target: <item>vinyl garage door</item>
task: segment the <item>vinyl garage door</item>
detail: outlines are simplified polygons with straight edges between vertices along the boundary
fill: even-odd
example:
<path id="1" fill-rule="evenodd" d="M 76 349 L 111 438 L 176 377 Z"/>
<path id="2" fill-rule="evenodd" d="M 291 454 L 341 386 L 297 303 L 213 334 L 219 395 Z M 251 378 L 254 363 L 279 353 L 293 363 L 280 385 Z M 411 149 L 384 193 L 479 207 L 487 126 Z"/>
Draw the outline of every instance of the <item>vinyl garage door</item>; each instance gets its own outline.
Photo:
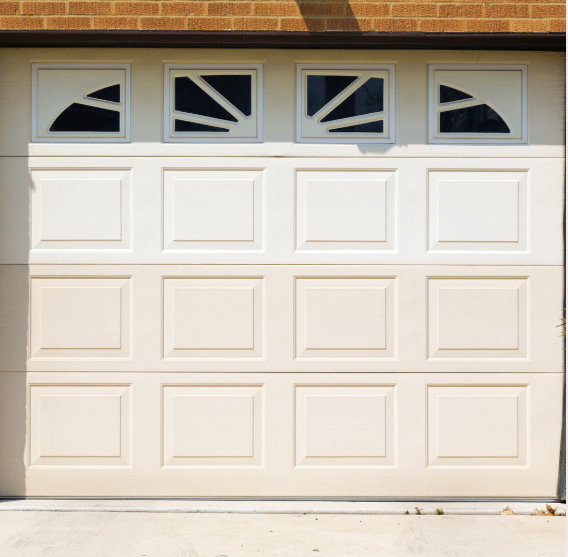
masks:
<path id="1" fill-rule="evenodd" d="M 26 496 L 555 497 L 557 488 L 562 416 L 562 352 L 557 326 L 563 310 L 563 57 L 546 53 L 346 51 L 96 50 L 31 50 L 6 50 L 1 70 L 0 213 L 2 292 L 0 372 L 0 493 Z"/>

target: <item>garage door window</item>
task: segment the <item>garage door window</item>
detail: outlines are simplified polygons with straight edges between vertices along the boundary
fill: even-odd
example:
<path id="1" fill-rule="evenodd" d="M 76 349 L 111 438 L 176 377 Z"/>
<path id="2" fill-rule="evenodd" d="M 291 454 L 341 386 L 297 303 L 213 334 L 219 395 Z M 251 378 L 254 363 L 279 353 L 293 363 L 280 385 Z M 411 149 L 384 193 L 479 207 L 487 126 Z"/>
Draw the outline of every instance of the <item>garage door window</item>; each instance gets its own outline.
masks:
<path id="1" fill-rule="evenodd" d="M 316 66 L 298 65 L 298 138 L 300 142 L 366 143 L 387 143 L 394 142 L 394 66 L 339 67 L 334 65 Z"/>
<path id="2" fill-rule="evenodd" d="M 252 142 L 261 141 L 262 65 L 177 65 L 167 64 L 166 68 L 165 83 L 166 114 L 165 121 L 165 140 L 169 142 L 237 141 Z"/>
<path id="3" fill-rule="evenodd" d="M 129 141 L 129 66 L 113 64 L 98 65 L 86 64 L 81 65 L 63 64 L 33 64 L 32 140 L 42 142 L 88 142 Z"/>
<path id="4" fill-rule="evenodd" d="M 430 71 L 430 143 L 522 143 L 527 141 L 526 126 L 526 66 L 463 66 L 431 65 Z"/>

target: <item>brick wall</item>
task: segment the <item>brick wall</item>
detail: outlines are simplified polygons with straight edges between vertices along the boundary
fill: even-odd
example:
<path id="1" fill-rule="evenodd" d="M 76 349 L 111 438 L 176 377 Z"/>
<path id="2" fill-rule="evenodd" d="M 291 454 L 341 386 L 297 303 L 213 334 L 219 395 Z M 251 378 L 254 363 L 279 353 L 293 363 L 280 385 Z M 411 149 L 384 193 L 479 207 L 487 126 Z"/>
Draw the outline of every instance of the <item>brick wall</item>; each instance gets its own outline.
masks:
<path id="1" fill-rule="evenodd" d="M 167 30 L 311 31 L 446 32 L 496 32 L 544 33 L 565 31 L 565 1 L 549 0 L 522 0 L 518 3 L 508 0 L 457 2 L 453 0 L 352 0 L 348 1 L 336 0 L 243 0 L 239 1 L 207 0 L 180 1 L 174 0 L 140 0 L 132 1 L 104 0 L 28 1 L 0 0 L 0 29 L 120 29 Z"/>

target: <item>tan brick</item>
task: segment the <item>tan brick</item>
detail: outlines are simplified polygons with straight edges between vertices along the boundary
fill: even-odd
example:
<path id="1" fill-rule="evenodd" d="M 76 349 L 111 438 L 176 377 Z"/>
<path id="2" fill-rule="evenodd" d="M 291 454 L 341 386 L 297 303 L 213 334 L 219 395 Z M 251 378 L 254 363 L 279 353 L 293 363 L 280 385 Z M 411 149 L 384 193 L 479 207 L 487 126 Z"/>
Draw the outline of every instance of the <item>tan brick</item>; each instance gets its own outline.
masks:
<path id="1" fill-rule="evenodd" d="M 0 15 L 14 15 L 18 14 L 20 6 L 20 2 L 10 2 L 2 1 L 0 4 Z"/>
<path id="2" fill-rule="evenodd" d="M 528 5 L 516 4 L 500 4 L 496 5 L 490 5 L 486 6 L 486 18 L 525 18 L 529 17 L 529 9 Z"/>
<path id="3" fill-rule="evenodd" d="M 350 10 L 356 17 L 382 17 L 389 16 L 391 12 L 390 4 L 384 3 L 367 3 L 355 4 L 347 6 L 346 10 L 348 15 Z"/>
<path id="4" fill-rule="evenodd" d="M 203 15 L 207 12 L 206 4 L 201 2 L 161 2 L 161 14 L 166 15 L 195 16 Z"/>
<path id="5" fill-rule="evenodd" d="M 278 18 L 260 17 L 235 17 L 233 20 L 233 29 L 236 30 L 256 30 L 254 31 L 274 30 L 278 29 Z"/>
<path id="6" fill-rule="evenodd" d="M 140 17 L 140 29 L 145 30 L 186 30 L 186 19 L 182 17 Z"/>
<path id="7" fill-rule="evenodd" d="M 117 15 L 157 15 L 159 11 L 159 6 L 158 2 L 147 2 L 142 1 L 138 2 L 116 2 L 114 5 L 114 13 Z"/>
<path id="8" fill-rule="evenodd" d="M 549 27 L 549 31 L 552 32 L 556 32 L 565 33 L 566 31 L 566 20 L 564 19 L 554 19 L 549 21 L 550 26 Z"/>
<path id="9" fill-rule="evenodd" d="M 186 20 L 187 29 L 194 30 L 231 30 L 231 19 L 226 17 L 191 17 Z"/>
<path id="10" fill-rule="evenodd" d="M 480 19 L 478 20 L 466 20 L 466 32 L 470 32 L 474 33 L 479 32 L 510 32 L 510 22 L 507 20 L 494 20 Z"/>
<path id="11" fill-rule="evenodd" d="M 419 30 L 422 32 L 464 32 L 465 28 L 465 21 L 457 19 L 426 19 L 419 22 Z"/>
<path id="12" fill-rule="evenodd" d="M 372 29 L 376 31 L 387 32 L 404 32 L 417 31 L 418 27 L 418 21 L 414 19 L 401 19 L 384 18 L 382 19 L 374 19 L 372 22 Z"/>
<path id="13" fill-rule="evenodd" d="M 325 22 L 323 19 L 313 18 L 282 18 L 280 21 L 280 30 L 287 31 L 311 31 L 316 32 L 325 30 Z"/>
<path id="14" fill-rule="evenodd" d="M 93 29 L 138 29 L 138 18 L 134 17 L 119 17 L 114 16 L 110 17 L 93 17 Z"/>
<path id="15" fill-rule="evenodd" d="M 41 15 L 66 14 L 66 6 L 65 2 L 23 2 L 21 14 L 37 15 Z"/>
<path id="16" fill-rule="evenodd" d="M 71 2 L 68 4 L 69 12 L 67 13 L 74 15 L 106 15 L 112 13 L 112 6 L 111 2 Z"/>
<path id="17" fill-rule="evenodd" d="M 253 5 L 253 9 L 254 15 L 281 16 L 289 16 L 300 14 L 298 6 L 294 3 L 280 2 L 281 3 L 271 2 L 273 3 L 265 2 L 255 2 Z"/>
<path id="18" fill-rule="evenodd" d="M 438 16 L 445 18 L 474 18 L 483 17 L 483 10 L 484 6 L 481 4 L 451 4 L 447 5 L 440 5 L 438 11 Z"/>
<path id="19" fill-rule="evenodd" d="M 335 3 L 309 2 L 299 2 L 299 8 L 300 12 L 304 17 L 310 16 L 314 17 L 321 16 L 331 16 L 340 17 L 345 15 L 345 3 L 333 2 Z"/>
<path id="20" fill-rule="evenodd" d="M 537 5 L 535 6 L 531 6 L 530 12 L 532 17 L 547 18 L 553 18 L 566 17 L 566 5 Z"/>
<path id="21" fill-rule="evenodd" d="M 29 29 L 44 29 L 44 18 L 36 17 L 19 17 L 10 16 L 6 17 L 0 17 L 0 29 L 20 29 L 24 30 Z"/>
<path id="22" fill-rule="evenodd" d="M 391 10 L 392 16 L 397 17 L 435 17 L 437 14 L 437 8 L 436 4 L 416 4 L 418 5 L 409 4 L 397 5 L 392 6 Z"/>
<path id="23" fill-rule="evenodd" d="M 332 19 L 326 19 L 326 30 L 331 31 L 366 31 L 371 30 L 372 24 L 371 26 L 372 20 L 370 19 L 359 18 L 361 19 L 352 18 L 350 19 L 342 18 Z"/>
<path id="24" fill-rule="evenodd" d="M 46 29 L 87 29 L 91 28 L 91 18 L 87 17 L 71 16 L 72 17 L 66 16 L 68 17 L 46 17 Z"/>
<path id="25" fill-rule="evenodd" d="M 247 15 L 252 15 L 252 2 L 212 2 L 208 4 L 208 15 L 230 16 Z"/>
<path id="26" fill-rule="evenodd" d="M 520 19 L 515 20 L 511 21 L 511 32 L 528 33 L 542 33 L 546 32 L 548 26 L 546 21 L 541 19 L 542 20 L 526 19 L 528 20 Z"/>

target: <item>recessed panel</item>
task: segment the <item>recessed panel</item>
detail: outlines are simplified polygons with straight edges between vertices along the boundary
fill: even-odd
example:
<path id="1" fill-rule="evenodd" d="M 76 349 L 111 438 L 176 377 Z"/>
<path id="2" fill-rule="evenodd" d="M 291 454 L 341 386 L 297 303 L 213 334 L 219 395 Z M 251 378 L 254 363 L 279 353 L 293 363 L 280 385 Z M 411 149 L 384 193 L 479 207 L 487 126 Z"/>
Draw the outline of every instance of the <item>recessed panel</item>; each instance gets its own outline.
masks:
<path id="1" fill-rule="evenodd" d="M 522 358 L 527 356 L 528 351 L 527 316 L 528 312 L 527 301 L 528 284 L 526 279 L 518 278 L 487 279 L 483 278 L 470 279 L 448 278 L 446 279 L 429 279 L 429 334 L 430 356 L 436 358 L 452 357 L 463 358 Z"/>
<path id="2" fill-rule="evenodd" d="M 394 307 L 396 294 L 394 279 L 370 278 L 297 278 L 296 283 L 296 352 L 297 358 L 383 358 L 392 357 L 394 350 Z"/>
<path id="3" fill-rule="evenodd" d="M 526 386 L 469 386 L 428 386 L 428 442 L 429 464 L 436 466 L 477 466 L 522 465 L 527 464 L 527 400 L 528 392 Z"/>
<path id="4" fill-rule="evenodd" d="M 253 170 L 183 171 L 172 171 L 166 170 L 164 176 L 164 250 L 208 251 L 213 250 L 229 251 L 240 250 L 255 250 L 262 248 L 262 227 L 263 209 L 262 172 Z"/>
<path id="5" fill-rule="evenodd" d="M 395 246 L 394 236 L 395 232 L 394 172 L 320 171 L 299 171 L 297 175 L 296 196 L 296 247 L 298 251 L 309 250 L 342 251 L 378 250 L 392 250 Z"/>
<path id="6" fill-rule="evenodd" d="M 393 421 L 394 387 L 390 386 L 296 386 L 296 466 L 368 466 L 393 464 Z"/>
<path id="7" fill-rule="evenodd" d="M 65 385 L 31 385 L 30 425 L 31 429 L 30 466 L 45 465 L 79 466 L 86 465 L 123 465 L 129 462 L 129 386 Z"/>
<path id="8" fill-rule="evenodd" d="M 262 386 L 182 386 L 170 385 L 163 387 L 164 415 L 163 443 L 164 449 L 164 466 L 178 466 L 253 465 L 261 463 L 262 439 Z"/>
<path id="9" fill-rule="evenodd" d="M 164 357 L 210 358 L 227 357 L 239 358 L 246 357 L 259 357 L 262 353 L 263 310 L 262 305 L 262 278 L 165 278 L 164 283 Z"/>
<path id="10" fill-rule="evenodd" d="M 527 199 L 528 175 L 524 172 L 443 171 L 445 172 L 429 172 L 429 250 L 446 250 L 460 252 L 495 252 L 528 250 L 528 212 Z"/>
<path id="11" fill-rule="evenodd" d="M 32 170 L 31 207 L 31 230 L 32 250 L 80 250 L 90 249 L 105 250 L 124 249 L 129 247 L 130 200 L 130 174 L 126 170 Z"/>
<path id="12" fill-rule="evenodd" d="M 129 280 L 125 278 L 83 278 L 40 277 L 31 279 L 31 358 L 102 357 L 125 357 L 129 355 L 130 307 L 130 297 Z"/>

